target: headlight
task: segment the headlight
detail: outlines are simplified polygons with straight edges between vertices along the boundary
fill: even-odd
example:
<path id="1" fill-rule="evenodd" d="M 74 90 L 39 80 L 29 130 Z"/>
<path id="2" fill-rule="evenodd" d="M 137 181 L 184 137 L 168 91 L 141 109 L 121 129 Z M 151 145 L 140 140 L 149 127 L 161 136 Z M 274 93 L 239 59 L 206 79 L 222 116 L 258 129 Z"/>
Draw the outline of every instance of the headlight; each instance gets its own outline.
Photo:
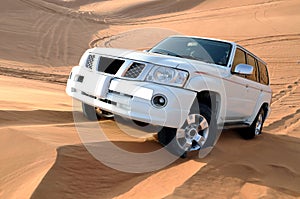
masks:
<path id="1" fill-rule="evenodd" d="M 167 84 L 169 85 L 182 87 L 186 81 L 188 77 L 188 72 L 181 70 L 171 68 L 167 67 L 158 66 L 154 66 L 147 76 L 146 80 L 148 81 L 155 82 L 163 84 Z"/>

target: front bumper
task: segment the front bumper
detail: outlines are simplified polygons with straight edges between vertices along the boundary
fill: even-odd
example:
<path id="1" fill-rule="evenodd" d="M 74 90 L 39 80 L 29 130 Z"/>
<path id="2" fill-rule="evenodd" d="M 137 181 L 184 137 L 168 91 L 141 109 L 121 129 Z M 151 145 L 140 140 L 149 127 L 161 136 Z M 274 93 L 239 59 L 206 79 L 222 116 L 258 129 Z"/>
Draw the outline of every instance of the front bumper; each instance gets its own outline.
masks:
<path id="1" fill-rule="evenodd" d="M 80 101 L 90 105 L 115 114 L 123 117 L 156 125 L 177 128 L 181 127 L 186 119 L 196 95 L 196 93 L 190 90 L 141 81 L 137 81 L 125 79 L 121 79 L 105 74 L 86 70 L 77 66 L 73 68 L 67 83 L 66 92 L 68 95 Z M 167 101 L 166 106 L 159 108 L 155 107 L 152 102 L 152 98 L 157 95 L 162 95 L 166 97 Z"/>

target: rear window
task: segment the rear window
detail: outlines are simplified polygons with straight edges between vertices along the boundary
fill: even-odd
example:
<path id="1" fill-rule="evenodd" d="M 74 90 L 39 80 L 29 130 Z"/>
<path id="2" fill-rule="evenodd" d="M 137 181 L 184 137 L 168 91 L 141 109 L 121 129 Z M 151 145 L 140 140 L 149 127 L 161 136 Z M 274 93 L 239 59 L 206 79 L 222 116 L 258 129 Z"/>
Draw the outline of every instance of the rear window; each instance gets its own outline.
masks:
<path id="1" fill-rule="evenodd" d="M 260 83 L 267 85 L 269 85 L 269 77 L 266 65 L 259 61 L 258 60 L 258 64 L 260 73 Z"/>

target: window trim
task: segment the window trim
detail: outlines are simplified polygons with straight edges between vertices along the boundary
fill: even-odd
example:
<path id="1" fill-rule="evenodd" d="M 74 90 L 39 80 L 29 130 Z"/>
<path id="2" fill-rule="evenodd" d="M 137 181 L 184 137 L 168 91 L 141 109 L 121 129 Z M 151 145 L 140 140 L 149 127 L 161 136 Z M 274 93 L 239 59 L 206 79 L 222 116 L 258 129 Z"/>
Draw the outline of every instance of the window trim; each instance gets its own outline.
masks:
<path id="1" fill-rule="evenodd" d="M 233 53 L 233 57 L 231 62 L 230 67 L 231 74 L 235 74 L 234 73 L 233 71 L 235 66 L 233 65 L 234 63 L 235 57 L 237 50 L 240 50 L 244 53 L 245 57 L 245 63 L 247 63 L 247 59 L 246 55 L 247 55 L 246 51 L 238 46 L 236 46 L 235 51 Z M 244 78 L 245 78 L 244 75 L 237 75 Z"/>
<path id="2" fill-rule="evenodd" d="M 233 65 L 236 52 L 238 49 L 244 52 L 246 57 L 245 56 L 246 64 L 248 64 L 247 56 L 248 54 L 254 58 L 255 60 L 256 67 L 258 72 L 258 77 L 257 81 L 251 80 L 243 76 L 237 76 L 248 80 L 256 82 L 263 85 L 270 85 L 270 78 L 268 68 L 266 62 L 265 62 L 254 54 L 249 51 L 243 47 L 239 45 L 236 45 L 234 51 L 232 53 L 232 60 L 230 62 L 229 68 L 231 72 L 232 75 L 236 75 L 232 72 L 234 66 Z M 259 61 L 260 62 L 265 66 L 267 78 L 268 78 L 268 84 L 265 84 L 261 82 L 261 73 L 259 65 Z"/>
<path id="3" fill-rule="evenodd" d="M 259 83 L 260 83 L 260 71 L 258 65 L 257 60 L 255 56 L 252 55 L 254 54 L 246 53 L 246 58 L 247 56 L 246 61 L 249 66 L 250 64 L 248 62 L 248 56 L 253 58 L 254 60 L 254 64 L 253 68 L 254 72 L 256 69 L 257 73 L 255 76 L 255 80 L 247 78 L 247 75 L 245 78 L 252 81 Z"/>
<path id="4" fill-rule="evenodd" d="M 260 63 L 263 65 L 263 66 L 265 70 L 267 78 L 267 82 L 268 80 L 267 84 L 263 83 L 262 84 L 261 78 L 260 76 L 259 82 L 260 84 L 267 85 L 267 86 L 270 85 L 270 78 L 268 69 L 267 65 L 263 62 Z M 258 67 L 260 71 L 259 62 L 259 61 L 257 62 L 258 66 Z M 261 73 L 260 74 L 261 76 Z"/>

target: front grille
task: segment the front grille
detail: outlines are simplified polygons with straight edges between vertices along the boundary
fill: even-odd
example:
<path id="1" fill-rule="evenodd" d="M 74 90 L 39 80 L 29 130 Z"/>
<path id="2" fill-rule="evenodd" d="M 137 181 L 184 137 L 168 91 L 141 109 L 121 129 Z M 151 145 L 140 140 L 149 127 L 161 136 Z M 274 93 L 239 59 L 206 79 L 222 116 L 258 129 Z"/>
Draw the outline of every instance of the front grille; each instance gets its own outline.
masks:
<path id="1" fill-rule="evenodd" d="M 92 69 L 93 67 L 94 62 L 95 58 L 95 55 L 89 55 L 86 62 L 86 66 L 87 68 Z"/>
<path id="2" fill-rule="evenodd" d="M 123 64 L 125 62 L 124 60 L 109 58 L 110 57 L 105 57 L 101 56 L 99 60 L 98 69 L 99 72 L 105 72 L 103 73 L 113 74 L 113 75 L 117 73 L 117 72 Z"/>
<path id="3" fill-rule="evenodd" d="M 126 72 L 124 76 L 124 77 L 131 78 L 137 78 L 141 73 L 145 67 L 145 65 L 143 64 L 138 63 L 134 62 Z"/>

